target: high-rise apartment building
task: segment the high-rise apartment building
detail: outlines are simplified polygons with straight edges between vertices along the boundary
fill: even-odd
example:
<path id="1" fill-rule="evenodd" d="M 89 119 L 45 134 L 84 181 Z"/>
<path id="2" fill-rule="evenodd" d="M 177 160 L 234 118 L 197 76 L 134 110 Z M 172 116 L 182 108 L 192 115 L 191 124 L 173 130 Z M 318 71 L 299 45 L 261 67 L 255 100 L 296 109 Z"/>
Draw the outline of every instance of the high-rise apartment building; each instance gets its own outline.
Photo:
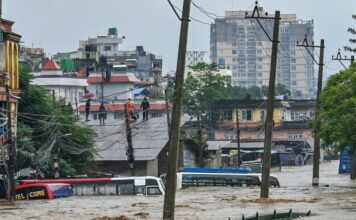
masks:
<path id="1" fill-rule="evenodd" d="M 231 82 L 233 86 L 241 86 L 245 87 L 256 86 L 268 86 L 271 59 L 272 43 L 264 31 L 255 19 L 245 19 L 245 11 L 225 11 L 225 18 L 216 18 L 213 24 L 211 24 L 210 39 L 210 57 L 212 62 L 216 62 L 218 65 L 232 70 L 232 78 Z M 297 47 L 297 41 L 302 43 L 306 35 L 309 43 L 313 43 L 313 21 L 307 21 L 297 20 L 296 14 L 282 14 L 280 22 L 278 51 L 277 74 L 276 83 L 280 83 L 286 85 L 291 92 L 292 98 L 299 99 L 304 98 L 312 98 L 316 96 L 316 79 L 313 60 L 304 47 Z M 259 19 L 260 23 L 271 38 L 273 34 L 274 19 Z M 262 8 L 259 8 L 261 14 L 265 14 Z M 275 17 L 272 14 L 268 17 Z M 312 49 L 310 53 L 314 53 Z M 253 13 L 249 12 L 250 16 Z"/>

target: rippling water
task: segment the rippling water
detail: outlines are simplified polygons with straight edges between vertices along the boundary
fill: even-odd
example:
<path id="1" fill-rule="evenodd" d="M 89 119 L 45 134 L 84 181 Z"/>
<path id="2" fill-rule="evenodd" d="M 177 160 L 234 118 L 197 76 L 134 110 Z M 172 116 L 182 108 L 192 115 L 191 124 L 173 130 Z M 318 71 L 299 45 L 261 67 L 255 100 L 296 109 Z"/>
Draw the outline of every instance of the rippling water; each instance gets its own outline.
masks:
<path id="1" fill-rule="evenodd" d="M 259 200 L 260 187 L 198 187 L 184 189 L 177 192 L 175 213 L 176 219 L 204 219 L 241 219 L 242 215 L 248 216 L 255 215 L 256 211 L 262 214 L 271 214 L 275 208 L 278 212 L 287 211 L 291 208 L 297 212 L 303 212 L 312 211 L 313 216 L 303 219 L 336 219 L 341 220 L 356 219 L 356 181 L 351 181 L 348 175 L 341 175 L 337 174 L 338 162 L 334 161 L 330 163 L 322 163 L 320 167 L 320 187 L 311 187 L 312 173 L 312 166 L 292 167 L 283 167 L 282 172 L 272 174 L 279 178 L 281 188 L 270 188 L 270 200 Z M 152 197 L 140 196 L 91 196 L 89 197 L 73 197 L 55 200 L 22 201 L 11 204 L 4 202 L 0 202 L 0 219 L 89 219 L 105 216 L 125 216 L 131 219 L 162 219 L 163 196 Z"/>

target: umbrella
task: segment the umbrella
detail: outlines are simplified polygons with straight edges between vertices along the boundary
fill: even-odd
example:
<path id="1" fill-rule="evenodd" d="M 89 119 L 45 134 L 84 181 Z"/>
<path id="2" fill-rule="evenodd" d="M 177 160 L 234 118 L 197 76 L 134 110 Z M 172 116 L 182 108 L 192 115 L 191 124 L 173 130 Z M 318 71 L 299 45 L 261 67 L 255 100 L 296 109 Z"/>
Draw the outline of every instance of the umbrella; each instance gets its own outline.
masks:
<path id="1" fill-rule="evenodd" d="M 95 94 L 90 93 L 86 93 L 83 97 L 83 98 L 88 99 L 92 98 L 94 95 Z"/>

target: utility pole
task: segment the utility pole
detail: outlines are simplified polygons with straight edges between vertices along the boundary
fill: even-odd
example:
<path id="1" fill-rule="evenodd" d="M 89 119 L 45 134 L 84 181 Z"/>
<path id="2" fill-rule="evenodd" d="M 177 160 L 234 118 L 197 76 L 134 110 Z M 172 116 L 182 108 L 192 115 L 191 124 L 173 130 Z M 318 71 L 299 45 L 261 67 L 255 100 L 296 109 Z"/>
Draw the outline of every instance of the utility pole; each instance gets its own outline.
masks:
<path id="1" fill-rule="evenodd" d="M 202 134 L 201 121 L 200 114 L 197 110 L 197 117 L 198 127 L 199 125 L 198 130 L 199 146 L 199 165 L 202 169 L 204 166 L 203 152 L 202 141 Z"/>
<path id="2" fill-rule="evenodd" d="M 127 104 L 125 102 L 124 107 L 125 118 L 126 130 L 126 136 L 128 145 L 126 149 L 126 153 L 129 164 L 130 176 L 135 176 L 134 163 L 134 152 L 132 142 L 132 134 L 129 120 L 127 108 Z"/>
<path id="3" fill-rule="evenodd" d="M 343 63 L 342 61 L 351 61 L 351 64 L 349 65 L 352 65 L 354 61 L 354 57 L 352 54 L 351 58 L 347 58 L 347 56 L 344 57 L 346 58 L 342 58 L 340 51 L 340 49 L 338 49 L 338 52 L 335 58 L 334 57 L 332 54 L 332 60 L 338 60 L 346 70 L 347 68 Z"/>
<path id="4" fill-rule="evenodd" d="M 169 2 L 172 8 L 181 22 L 181 26 L 179 44 L 179 48 L 178 55 L 176 76 L 174 96 L 174 102 L 172 112 L 172 120 L 171 129 L 169 137 L 169 149 L 167 171 L 167 175 L 166 190 L 164 199 L 163 218 L 165 220 L 174 220 L 175 202 L 177 179 L 176 181 L 177 167 L 177 157 L 179 145 L 180 127 L 181 114 L 182 96 L 182 88 L 184 81 L 185 58 L 186 54 L 187 43 L 190 12 L 190 8 L 191 0 L 184 0 L 182 13 L 182 17 L 180 19 L 174 7 L 169 0 Z"/>
<path id="5" fill-rule="evenodd" d="M 276 11 L 275 16 L 274 24 L 273 39 L 271 61 L 271 68 L 270 73 L 268 94 L 267 107 L 267 113 L 265 125 L 265 132 L 264 149 L 262 177 L 261 189 L 260 198 L 269 198 L 269 183 L 271 160 L 272 139 L 273 119 L 274 104 L 275 88 L 275 82 L 277 66 L 277 57 L 279 37 L 279 29 L 280 15 L 280 11 Z"/>
<path id="6" fill-rule="evenodd" d="M 277 58 L 279 38 L 280 11 L 275 11 L 275 17 L 262 17 L 261 18 L 257 0 L 256 5 L 253 12 L 251 17 L 244 17 L 247 18 L 255 18 L 260 26 L 272 43 L 272 47 L 271 64 L 269 82 L 268 93 L 267 108 L 267 112 L 265 124 L 264 154 L 263 155 L 262 179 L 260 197 L 263 198 L 269 198 L 269 182 L 271 161 L 272 137 L 274 101 L 275 91 L 275 84 L 277 65 Z M 273 19 L 274 23 L 273 38 L 271 39 L 268 33 L 258 19 Z"/>
<path id="7" fill-rule="evenodd" d="M 240 134 L 239 119 L 239 113 L 237 108 L 236 111 L 236 136 L 237 134 L 236 138 L 238 153 L 238 167 L 239 169 L 242 163 L 241 158 L 240 140 Z"/>
<path id="8" fill-rule="evenodd" d="M 10 197 L 10 199 L 12 202 L 16 200 L 16 196 L 15 185 L 16 187 L 15 176 L 16 156 L 16 151 L 15 144 L 13 139 L 12 126 L 12 119 L 11 108 L 10 93 L 8 82 L 5 85 L 6 92 L 7 112 L 8 121 L 7 128 L 7 139 L 8 157 L 9 157 L 7 165 L 8 165 L 8 171 L 9 177 L 8 186 Z M 6 78 L 9 79 L 9 77 L 7 74 Z"/>
<path id="9" fill-rule="evenodd" d="M 168 88 L 166 88 L 165 91 L 165 103 L 166 111 L 167 123 L 168 131 L 168 135 L 170 134 L 171 124 L 171 122 L 169 110 L 168 94 Z"/>
<path id="10" fill-rule="evenodd" d="M 313 45 L 309 45 L 307 40 L 307 36 L 306 34 L 302 44 L 299 44 L 299 42 L 297 42 L 297 46 L 301 46 L 305 48 L 311 56 L 316 64 L 319 66 L 318 75 L 318 79 L 316 103 L 315 119 L 319 118 L 318 117 L 319 112 L 320 108 L 320 95 L 322 91 L 323 66 L 324 54 L 324 39 L 321 39 L 320 44 L 320 46 L 315 46 L 313 41 L 312 44 Z M 314 130 L 314 144 L 313 165 L 313 173 L 312 186 L 319 186 L 319 173 L 320 151 L 320 138 L 319 138 L 316 130 Z M 320 48 L 320 51 L 319 62 L 317 62 L 313 55 L 309 50 L 308 48 Z"/>

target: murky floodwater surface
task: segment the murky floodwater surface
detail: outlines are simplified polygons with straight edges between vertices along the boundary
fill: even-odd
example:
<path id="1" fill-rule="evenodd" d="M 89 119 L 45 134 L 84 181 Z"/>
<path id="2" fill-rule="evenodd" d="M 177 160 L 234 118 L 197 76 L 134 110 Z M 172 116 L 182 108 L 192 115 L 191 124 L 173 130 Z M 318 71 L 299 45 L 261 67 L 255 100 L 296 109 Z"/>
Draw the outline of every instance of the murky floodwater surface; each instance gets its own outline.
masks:
<path id="1" fill-rule="evenodd" d="M 285 212 L 291 208 L 297 212 L 306 212 L 310 210 L 314 216 L 302 219 L 336 219 L 341 220 L 356 219 L 356 181 L 351 181 L 348 175 L 341 175 L 337 174 L 338 166 L 338 161 L 327 163 L 321 163 L 320 168 L 320 187 L 311 187 L 312 173 L 312 166 L 292 167 L 283 167 L 282 172 L 272 174 L 279 178 L 281 188 L 270 188 L 270 199 L 259 199 L 260 187 L 198 187 L 184 189 L 177 192 L 175 213 L 176 219 L 202 219 L 241 219 L 242 215 L 249 216 L 255 215 L 256 211 L 262 214 L 271 214 L 275 208 L 279 212 Z M 104 216 L 134 219 L 162 219 L 163 196 L 152 197 L 142 196 L 91 196 L 89 197 L 73 197 L 55 200 L 21 201 L 11 205 L 0 201 L 0 219 L 71 219 L 93 219 Z"/>

